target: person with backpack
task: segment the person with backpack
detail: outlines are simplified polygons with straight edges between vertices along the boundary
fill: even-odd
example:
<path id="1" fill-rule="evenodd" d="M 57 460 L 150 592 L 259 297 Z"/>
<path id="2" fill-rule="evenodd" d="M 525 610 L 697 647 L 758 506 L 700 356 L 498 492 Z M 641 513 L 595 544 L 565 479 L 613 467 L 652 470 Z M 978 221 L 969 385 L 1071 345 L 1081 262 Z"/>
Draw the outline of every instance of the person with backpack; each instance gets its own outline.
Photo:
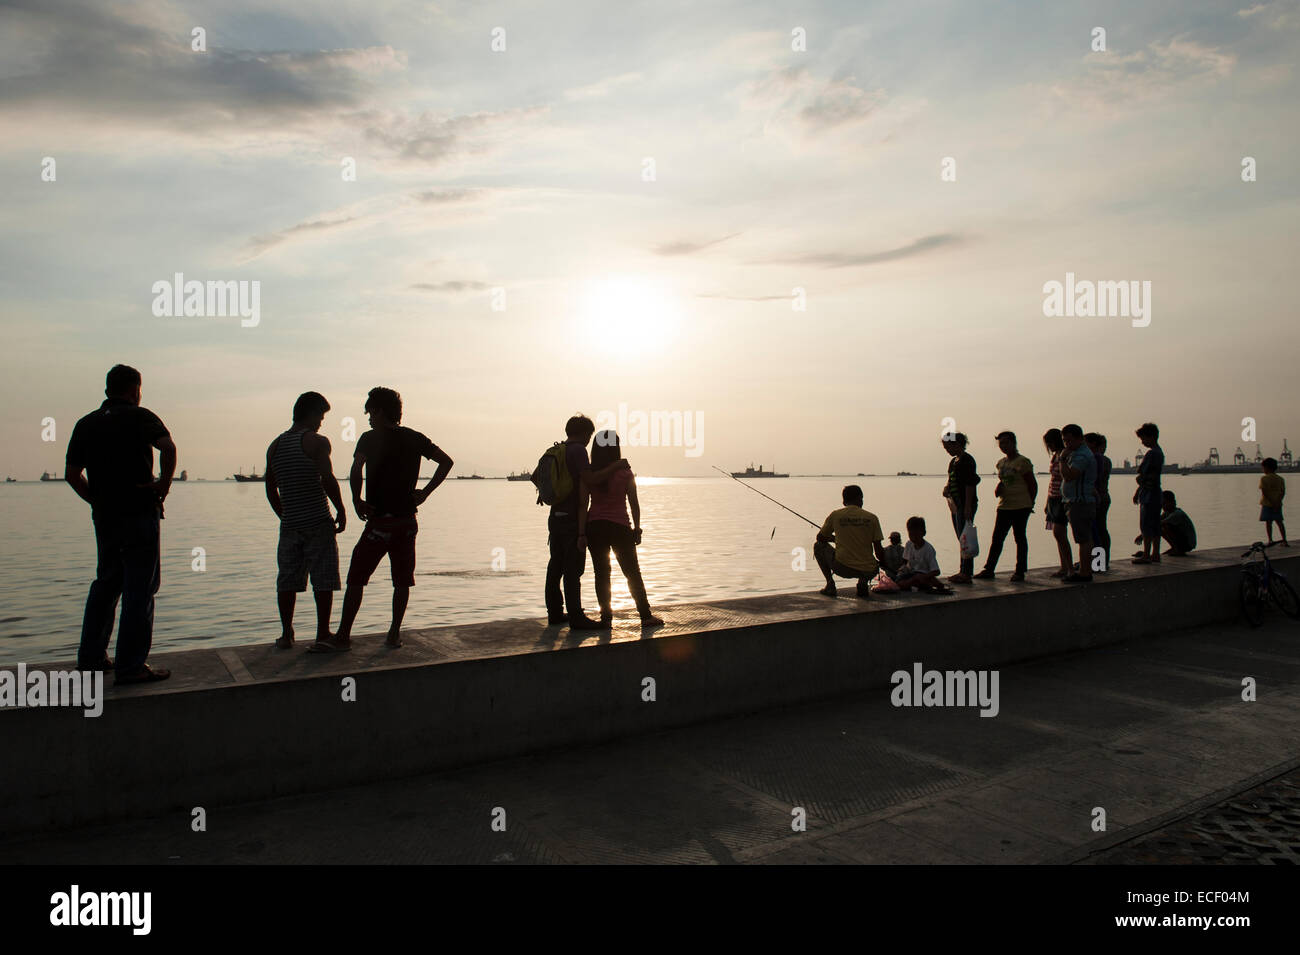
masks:
<path id="1" fill-rule="evenodd" d="M 637 550 L 642 538 L 639 501 L 634 475 L 629 466 L 616 470 L 602 482 L 589 483 L 580 478 L 578 540 L 579 547 L 587 547 L 591 553 L 597 597 L 601 612 L 600 627 L 607 630 L 612 625 L 610 553 L 612 549 L 625 576 L 644 628 L 662 626 L 664 621 L 652 614 L 638 562 Z M 598 432 L 591 456 L 591 468 L 602 471 L 621 459 L 619 440 L 614 430 Z M 630 505 L 631 523 L 627 516 Z"/>
<path id="2" fill-rule="evenodd" d="M 586 449 L 595 431 L 594 423 L 583 414 L 570 417 L 565 426 L 566 440 L 555 444 L 542 455 L 532 480 L 538 489 L 538 505 L 550 505 L 548 532 L 549 559 L 546 572 L 544 596 L 548 614 L 548 625 L 557 626 L 567 622 L 573 630 L 596 630 L 602 626 L 583 612 L 581 594 L 581 578 L 585 568 L 585 550 L 579 543 L 579 514 L 585 504 L 581 497 L 581 481 L 585 479 L 589 485 L 605 482 L 615 471 L 628 467 L 627 461 L 620 458 L 598 471 L 592 471 Z"/>

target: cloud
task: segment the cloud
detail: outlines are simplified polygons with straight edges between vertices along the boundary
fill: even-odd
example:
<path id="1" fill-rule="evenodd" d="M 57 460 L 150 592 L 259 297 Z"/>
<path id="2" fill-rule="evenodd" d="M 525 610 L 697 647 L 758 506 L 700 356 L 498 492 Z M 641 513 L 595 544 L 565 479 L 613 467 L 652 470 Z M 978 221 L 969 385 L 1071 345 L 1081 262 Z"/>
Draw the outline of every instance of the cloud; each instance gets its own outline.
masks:
<path id="1" fill-rule="evenodd" d="M 450 280 L 439 283 L 413 283 L 410 288 L 426 291 L 441 292 L 486 291 L 490 286 L 483 282 L 472 280 Z"/>
<path id="2" fill-rule="evenodd" d="M 422 203 L 435 204 L 446 204 L 472 200 L 484 194 L 487 190 L 466 188 L 455 188 L 453 189 L 429 190 L 415 194 L 411 197 Z"/>
<path id="3" fill-rule="evenodd" d="M 745 296 L 731 295 L 720 293 L 698 293 L 696 297 L 701 298 L 715 299 L 731 301 L 746 301 L 753 302 L 776 301 L 776 300 L 787 301 L 791 300 L 791 295 L 787 294 L 751 296 Z"/>
<path id="4" fill-rule="evenodd" d="M 906 245 L 887 250 L 871 252 L 835 252 L 811 253 L 792 258 L 768 260 L 759 264 L 786 264 L 809 265 L 826 268 L 838 268 L 876 264 L 916 256 L 942 247 L 956 244 L 965 240 L 957 234 L 944 233 L 925 236 Z"/>
<path id="5" fill-rule="evenodd" d="M 273 233 L 256 236 L 249 240 L 250 258 L 254 258 L 271 248 L 296 236 L 330 230 L 358 220 L 359 217 L 351 216 L 339 219 L 306 221 Z"/>
<path id="6" fill-rule="evenodd" d="M 773 69 L 743 87 L 741 96 L 745 109 L 766 115 L 766 123 L 780 125 L 794 123 L 807 135 L 817 135 L 835 128 L 864 121 L 872 117 L 889 99 L 883 90 L 867 90 L 858 85 L 854 76 L 845 75 L 827 79 L 816 77 L 805 66 L 789 66 Z"/>
<path id="7" fill-rule="evenodd" d="M 1065 80 L 1042 87 L 1030 87 L 1045 95 L 1052 104 L 1063 109 L 1113 112 L 1118 109 L 1156 102 L 1185 89 L 1196 90 L 1215 84 L 1231 75 L 1236 65 L 1237 55 L 1184 37 L 1175 37 L 1165 41 L 1153 41 L 1144 48 L 1127 54 L 1115 51 L 1091 53 L 1083 59 L 1080 72 Z"/>
<path id="8" fill-rule="evenodd" d="M 413 117 L 396 113 L 372 113 L 362 117 L 363 131 L 368 140 L 381 146 L 400 159 L 428 162 L 444 159 L 463 149 L 472 152 L 481 151 L 484 145 L 468 142 L 476 134 L 489 134 L 499 127 L 512 122 L 531 119 L 547 113 L 547 106 L 513 107 L 496 112 L 482 111 L 469 114 L 445 116 L 425 112 Z"/>
<path id="9" fill-rule="evenodd" d="M 206 53 L 192 51 L 189 21 L 167 11 L 161 13 L 141 7 L 72 3 L 65 0 L 17 0 L 0 13 L 6 48 L 29 48 L 23 72 L 0 79 L 0 111 L 36 109 L 90 117 L 98 121 L 128 120 L 203 137 L 216 128 L 309 122 L 362 104 L 371 89 L 371 77 L 405 69 L 407 57 L 390 46 L 297 52 L 257 52 L 222 48 L 210 34 Z"/>
<path id="10" fill-rule="evenodd" d="M 656 254 L 662 256 L 676 256 L 692 254 L 722 243 L 741 234 L 739 231 L 718 238 L 694 242 L 687 240 L 682 240 L 660 244 L 651 250 Z"/>

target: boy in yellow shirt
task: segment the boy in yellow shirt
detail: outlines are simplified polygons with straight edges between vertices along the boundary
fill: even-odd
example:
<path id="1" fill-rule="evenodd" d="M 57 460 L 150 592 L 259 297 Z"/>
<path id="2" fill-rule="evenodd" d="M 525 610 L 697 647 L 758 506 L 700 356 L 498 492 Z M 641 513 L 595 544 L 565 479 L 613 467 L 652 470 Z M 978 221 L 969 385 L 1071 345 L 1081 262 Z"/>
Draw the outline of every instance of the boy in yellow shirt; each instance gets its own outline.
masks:
<path id="1" fill-rule="evenodd" d="M 1260 521 L 1265 522 L 1269 546 L 1273 546 L 1273 522 L 1277 524 L 1282 546 L 1289 547 L 1286 536 L 1282 512 L 1282 504 L 1285 493 L 1285 480 L 1276 473 L 1278 462 L 1272 457 L 1262 460 L 1261 467 L 1264 473 L 1260 480 L 1259 486 L 1261 493 L 1261 508 Z"/>

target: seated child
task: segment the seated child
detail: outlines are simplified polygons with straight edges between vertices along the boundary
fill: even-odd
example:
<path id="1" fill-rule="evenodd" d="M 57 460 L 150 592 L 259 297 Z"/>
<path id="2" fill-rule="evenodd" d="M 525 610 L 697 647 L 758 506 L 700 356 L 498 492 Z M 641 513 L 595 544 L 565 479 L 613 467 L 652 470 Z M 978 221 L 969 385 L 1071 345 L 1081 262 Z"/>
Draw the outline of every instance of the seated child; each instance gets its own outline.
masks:
<path id="1" fill-rule="evenodd" d="M 899 573 L 897 582 L 901 590 L 915 589 L 931 593 L 944 594 L 956 593 L 952 589 L 938 582 L 940 571 L 934 547 L 924 539 L 926 532 L 926 525 L 924 519 L 913 515 L 905 524 L 910 539 L 904 549 L 905 566 Z"/>
<path id="2" fill-rule="evenodd" d="M 885 574 L 892 580 L 897 581 L 899 573 L 903 568 L 905 563 L 904 548 L 901 542 L 901 536 L 899 532 L 892 532 L 889 536 L 889 545 L 883 548 L 884 558 L 881 562 L 881 567 Z"/>
<path id="3" fill-rule="evenodd" d="M 1175 493 L 1166 489 L 1162 494 L 1161 537 L 1171 546 L 1165 553 L 1170 556 L 1184 556 L 1196 547 L 1196 535 L 1194 525 L 1186 513 L 1177 507 Z"/>

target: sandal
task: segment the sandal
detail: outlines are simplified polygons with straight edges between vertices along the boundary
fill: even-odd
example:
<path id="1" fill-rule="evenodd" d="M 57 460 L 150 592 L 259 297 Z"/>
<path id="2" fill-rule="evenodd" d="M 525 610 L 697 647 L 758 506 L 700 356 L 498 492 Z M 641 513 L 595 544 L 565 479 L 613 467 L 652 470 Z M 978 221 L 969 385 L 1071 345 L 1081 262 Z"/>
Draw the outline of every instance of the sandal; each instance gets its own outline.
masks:
<path id="1" fill-rule="evenodd" d="M 346 641 L 340 641 L 336 638 L 331 638 L 326 640 L 318 640 L 308 648 L 308 652 L 315 653 L 346 652 L 352 649 L 350 639 Z"/>

